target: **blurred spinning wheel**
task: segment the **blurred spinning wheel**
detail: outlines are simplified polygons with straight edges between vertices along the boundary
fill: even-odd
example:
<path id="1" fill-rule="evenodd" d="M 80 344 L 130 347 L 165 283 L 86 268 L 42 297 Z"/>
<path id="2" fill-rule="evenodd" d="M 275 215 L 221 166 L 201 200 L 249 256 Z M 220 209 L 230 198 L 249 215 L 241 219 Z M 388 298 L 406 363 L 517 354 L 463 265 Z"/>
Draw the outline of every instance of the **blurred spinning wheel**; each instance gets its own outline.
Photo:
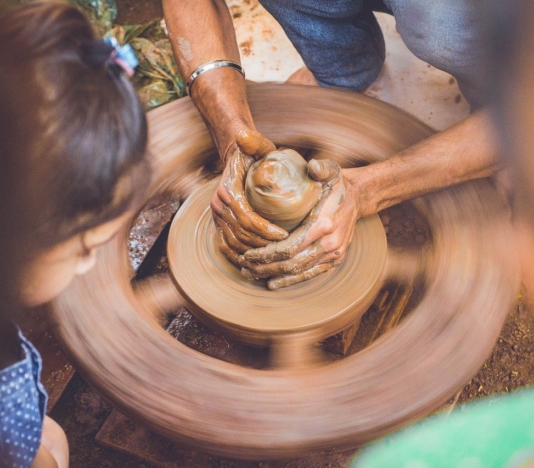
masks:
<path id="1" fill-rule="evenodd" d="M 448 399 L 472 377 L 490 353 L 518 289 L 518 273 L 514 258 L 507 249 L 511 233 L 506 211 L 490 182 L 481 180 L 428 195 L 413 202 L 430 224 L 433 245 L 421 256 L 399 256 L 391 249 L 376 247 L 376 276 L 341 319 L 316 320 L 288 331 L 286 327 L 270 330 L 264 343 L 273 345 L 273 367 L 263 370 L 245 368 L 206 356 L 185 346 L 166 333 L 157 319 L 162 309 L 173 309 L 181 300 L 171 280 L 149 283 L 133 290 L 126 245 L 127 229 L 101 251 L 97 268 L 79 279 L 52 305 L 62 339 L 85 376 L 124 413 L 170 439 L 182 441 L 220 455 L 251 459 L 299 456 L 311 450 L 332 447 L 351 447 L 382 435 L 431 412 Z M 278 145 L 315 149 L 336 159 L 345 167 L 378 161 L 432 134 L 431 130 L 412 117 L 384 103 L 363 96 L 318 88 L 281 85 L 252 85 L 248 92 L 257 128 Z M 205 126 L 188 98 L 150 112 L 150 150 L 156 163 L 148 199 L 170 192 L 185 198 L 192 192 L 203 193 L 216 157 Z M 325 363 L 313 356 L 313 343 L 343 328 L 365 311 L 384 280 L 411 281 L 416 276 L 425 280 L 425 295 L 415 309 L 402 323 L 359 353 L 333 363 Z M 190 307 L 206 321 L 252 343 L 261 342 L 264 333 L 209 313 L 183 284 L 179 271 L 195 271 L 198 265 L 171 264 L 172 273 Z M 180 235 L 175 235 L 170 245 L 180 242 Z M 326 274 L 318 282 L 329 282 Z"/>

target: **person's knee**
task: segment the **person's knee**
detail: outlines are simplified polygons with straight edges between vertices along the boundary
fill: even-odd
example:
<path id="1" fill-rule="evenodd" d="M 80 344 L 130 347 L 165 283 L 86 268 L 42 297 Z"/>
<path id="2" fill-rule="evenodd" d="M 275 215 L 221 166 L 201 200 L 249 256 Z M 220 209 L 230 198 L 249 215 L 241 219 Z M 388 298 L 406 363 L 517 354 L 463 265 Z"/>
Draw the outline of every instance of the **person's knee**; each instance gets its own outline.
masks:
<path id="1" fill-rule="evenodd" d="M 480 33 L 477 27 L 477 13 L 472 3 L 466 0 L 451 2 L 429 2 L 425 0 L 385 0 L 391 8 L 396 20 L 396 27 L 406 45 L 416 56 L 440 69 L 454 67 L 466 68 L 472 62 L 472 58 L 479 52 L 480 40 Z"/>
<path id="2" fill-rule="evenodd" d="M 320 18 L 339 19 L 348 19 L 358 14 L 364 6 L 365 0 L 331 0 L 327 2 L 320 0 L 294 0 L 290 2 L 286 0 L 259 0 L 263 7 L 272 14 L 275 18 L 283 20 L 287 14 L 291 15 L 291 11 L 297 11 Z"/>
<path id="3" fill-rule="evenodd" d="M 317 81 L 321 86 L 342 88 L 358 91 L 366 88 L 376 79 L 382 67 L 385 57 L 385 47 L 382 32 L 370 8 L 361 0 L 336 0 L 329 3 L 315 0 L 297 0 L 290 2 L 275 0 L 261 0 L 262 4 L 279 22 Z"/>
<path id="4" fill-rule="evenodd" d="M 476 11 L 474 2 L 468 0 L 435 2 L 429 2 L 425 0 L 384 0 L 391 9 L 396 19 L 396 28 L 409 50 L 422 60 L 441 70 L 445 71 L 456 77 L 461 86 L 464 93 L 475 96 L 479 72 L 483 58 L 481 54 L 484 49 L 481 37 L 480 12 Z"/>

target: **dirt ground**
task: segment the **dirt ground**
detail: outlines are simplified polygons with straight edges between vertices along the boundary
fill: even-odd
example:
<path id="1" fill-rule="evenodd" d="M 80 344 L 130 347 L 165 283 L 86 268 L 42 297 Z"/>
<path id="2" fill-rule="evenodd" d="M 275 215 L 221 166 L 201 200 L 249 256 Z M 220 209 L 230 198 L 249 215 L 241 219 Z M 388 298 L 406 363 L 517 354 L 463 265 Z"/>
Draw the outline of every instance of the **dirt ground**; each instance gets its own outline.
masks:
<path id="1" fill-rule="evenodd" d="M 118 24 L 135 24 L 147 22 L 163 17 L 163 12 L 161 2 L 160 0 L 117 0 L 118 10 L 118 15 L 116 20 Z"/>

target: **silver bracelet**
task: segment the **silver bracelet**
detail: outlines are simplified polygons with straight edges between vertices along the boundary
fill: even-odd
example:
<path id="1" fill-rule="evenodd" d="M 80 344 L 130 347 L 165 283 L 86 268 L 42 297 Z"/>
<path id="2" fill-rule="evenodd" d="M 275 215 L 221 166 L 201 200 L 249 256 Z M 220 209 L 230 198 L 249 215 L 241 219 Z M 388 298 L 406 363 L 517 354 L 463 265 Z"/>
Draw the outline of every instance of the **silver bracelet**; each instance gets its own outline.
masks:
<path id="1" fill-rule="evenodd" d="M 232 61 L 226 60 L 214 60 L 201 65 L 194 70 L 190 76 L 186 84 L 187 94 L 190 95 L 190 90 L 192 85 L 197 77 L 206 72 L 215 69 L 223 67 L 227 67 L 232 68 L 238 71 L 245 77 L 245 72 L 242 67 L 238 64 Z"/>

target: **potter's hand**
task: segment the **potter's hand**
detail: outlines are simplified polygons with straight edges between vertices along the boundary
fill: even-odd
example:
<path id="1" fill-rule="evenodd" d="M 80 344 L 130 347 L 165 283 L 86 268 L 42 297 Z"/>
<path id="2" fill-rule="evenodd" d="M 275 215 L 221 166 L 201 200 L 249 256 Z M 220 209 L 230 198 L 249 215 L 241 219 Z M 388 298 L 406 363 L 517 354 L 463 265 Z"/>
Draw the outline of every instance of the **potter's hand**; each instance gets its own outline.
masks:
<path id="1" fill-rule="evenodd" d="M 286 238 L 288 234 L 285 230 L 269 222 L 256 213 L 247 201 L 245 194 L 245 181 L 247 172 L 252 163 L 276 149 L 274 144 L 258 132 L 252 131 L 241 131 L 236 138 L 237 148 L 229 150 L 230 154 L 218 188 L 211 201 L 211 206 L 217 227 L 218 244 L 221 251 L 226 257 L 236 265 L 241 266 L 240 255 L 252 248 L 265 246 L 274 241 L 279 241 Z"/>
<path id="2" fill-rule="evenodd" d="M 358 217 L 358 210 L 353 197 L 347 193 L 342 170 L 334 160 L 311 160 L 308 164 L 308 172 L 311 177 L 323 184 L 323 193 L 321 199 L 300 226 L 284 240 L 259 248 L 249 250 L 240 258 L 243 274 L 250 279 L 269 278 L 267 286 L 272 290 L 298 283 L 309 279 L 342 263 L 353 235 L 355 223 Z"/>

